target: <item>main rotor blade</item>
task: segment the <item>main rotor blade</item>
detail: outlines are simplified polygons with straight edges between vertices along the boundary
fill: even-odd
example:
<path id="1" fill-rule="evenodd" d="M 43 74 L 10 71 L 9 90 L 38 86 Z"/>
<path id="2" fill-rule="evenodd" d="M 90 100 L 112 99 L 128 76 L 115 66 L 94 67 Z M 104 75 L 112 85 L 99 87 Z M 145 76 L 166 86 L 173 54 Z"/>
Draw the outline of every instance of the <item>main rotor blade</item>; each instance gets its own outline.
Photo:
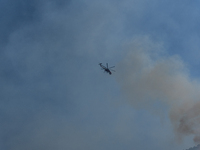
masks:
<path id="1" fill-rule="evenodd" d="M 111 66 L 113 67 L 108 67 L 110 68 L 114 68 L 116 66 Z"/>
<path id="2" fill-rule="evenodd" d="M 102 68 L 107 68 L 103 65 L 101 65 Z"/>
<path id="3" fill-rule="evenodd" d="M 107 67 L 108 69 L 108 63 L 106 63 Z"/>
<path id="4" fill-rule="evenodd" d="M 112 71 L 117 72 L 115 70 L 109 69 Z"/>

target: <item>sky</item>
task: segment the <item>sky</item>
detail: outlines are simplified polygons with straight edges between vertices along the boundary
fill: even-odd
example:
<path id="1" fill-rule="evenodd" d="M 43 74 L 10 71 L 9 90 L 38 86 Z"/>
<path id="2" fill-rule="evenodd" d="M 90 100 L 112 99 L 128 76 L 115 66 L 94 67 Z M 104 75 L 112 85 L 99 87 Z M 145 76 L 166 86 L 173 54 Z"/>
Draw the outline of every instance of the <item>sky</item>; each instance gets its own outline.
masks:
<path id="1" fill-rule="evenodd" d="M 0 0 L 0 82 L 0 149 L 5 150 L 67 150 L 122 150 L 139 150 L 143 149 L 182 150 L 200 144 L 200 99 L 200 82 L 199 78 L 200 52 L 199 1 L 177 0 L 162 1 L 158 0 L 78 0 L 74 1 L 70 0 Z M 105 73 L 100 69 L 99 62 L 104 65 L 115 66 L 115 72 L 111 75 Z"/>

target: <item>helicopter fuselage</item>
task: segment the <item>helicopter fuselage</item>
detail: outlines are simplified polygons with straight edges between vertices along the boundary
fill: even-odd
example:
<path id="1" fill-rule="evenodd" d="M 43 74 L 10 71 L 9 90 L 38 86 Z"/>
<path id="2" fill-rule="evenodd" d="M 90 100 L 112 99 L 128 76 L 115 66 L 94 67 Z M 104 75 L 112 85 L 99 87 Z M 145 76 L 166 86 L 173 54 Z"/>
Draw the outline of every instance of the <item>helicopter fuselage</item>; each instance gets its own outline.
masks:
<path id="1" fill-rule="evenodd" d="M 105 69 L 103 70 L 111 75 L 112 74 L 110 70 L 109 68 L 108 70 L 108 67 L 103 66 L 101 62 L 99 65 L 103 68 L 101 69 Z"/>
<path id="2" fill-rule="evenodd" d="M 104 68 L 105 71 L 111 75 L 112 74 L 110 70 L 106 68 L 105 70 Z"/>

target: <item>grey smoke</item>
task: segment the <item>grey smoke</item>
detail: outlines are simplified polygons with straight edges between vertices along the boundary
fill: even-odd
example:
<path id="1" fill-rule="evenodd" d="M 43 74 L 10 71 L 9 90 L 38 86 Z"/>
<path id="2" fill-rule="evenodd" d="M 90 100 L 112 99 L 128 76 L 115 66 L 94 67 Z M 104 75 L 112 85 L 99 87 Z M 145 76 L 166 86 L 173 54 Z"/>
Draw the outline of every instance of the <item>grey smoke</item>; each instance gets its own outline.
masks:
<path id="1" fill-rule="evenodd" d="M 147 38 L 141 38 L 137 35 L 151 35 L 156 39 L 165 41 L 168 47 L 174 47 L 177 53 L 185 52 L 192 45 L 197 51 L 190 51 L 190 55 L 186 59 L 195 56 L 198 61 L 199 45 L 198 38 L 193 42 L 199 27 L 189 23 L 194 21 L 198 25 L 198 17 L 199 8 L 196 2 L 184 2 L 180 0 L 175 4 L 173 0 L 169 1 L 127 0 L 123 1 L 107 0 L 98 1 L 90 0 L 78 0 L 74 1 L 66 0 L 1 0 L 0 16 L 1 20 L 0 27 L 0 80 L 1 84 L 0 97 L 0 149 L 4 150 L 42 150 L 85 149 L 90 150 L 113 149 L 117 150 L 126 149 L 175 149 L 179 146 L 173 143 L 170 125 L 168 120 L 164 129 L 156 117 L 143 110 L 138 111 L 132 108 L 145 108 L 155 113 L 159 113 L 170 108 L 173 112 L 171 117 L 174 122 L 174 128 L 177 133 L 181 132 L 180 137 L 197 132 L 193 124 L 191 132 L 182 132 L 184 126 L 191 125 L 188 115 L 183 119 L 177 108 L 187 105 L 180 100 L 171 101 L 168 99 L 181 99 L 174 89 L 179 89 L 178 94 L 182 93 L 188 98 L 182 99 L 192 99 L 196 92 L 193 85 L 195 81 L 191 82 L 185 65 L 178 56 L 169 57 L 160 51 L 162 44 L 153 42 Z M 120 75 L 125 83 L 121 82 L 121 87 L 115 81 L 113 77 L 104 75 L 99 68 L 98 63 L 103 62 L 115 65 L 127 52 L 122 44 L 130 46 L 131 55 L 122 62 L 116 70 L 116 76 Z M 120 91 L 122 87 L 132 105 L 125 105 Z M 130 44 L 126 41 L 134 36 L 137 41 Z M 193 107 L 190 102 L 185 113 Z M 179 120 L 183 120 L 183 125 L 179 125 Z"/>

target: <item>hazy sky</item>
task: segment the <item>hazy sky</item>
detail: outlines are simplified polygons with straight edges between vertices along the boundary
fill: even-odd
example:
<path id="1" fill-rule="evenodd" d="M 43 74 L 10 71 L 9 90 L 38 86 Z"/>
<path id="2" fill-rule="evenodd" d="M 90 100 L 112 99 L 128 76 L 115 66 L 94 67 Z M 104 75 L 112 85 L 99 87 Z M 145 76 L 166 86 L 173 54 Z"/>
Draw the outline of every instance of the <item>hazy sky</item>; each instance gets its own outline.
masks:
<path id="1" fill-rule="evenodd" d="M 0 149 L 5 150 L 114 150 L 140 150 L 144 149 L 167 150 L 183 150 L 200 143 L 200 92 L 199 72 L 200 60 L 200 19 L 199 1 L 179 0 L 100 0 L 36 0 L 32 1 L 26 0 L 0 0 L 0 84 Z M 101 61 L 104 65 L 108 62 L 110 66 L 116 65 L 115 71 L 111 76 L 103 72 L 98 65 Z"/>

